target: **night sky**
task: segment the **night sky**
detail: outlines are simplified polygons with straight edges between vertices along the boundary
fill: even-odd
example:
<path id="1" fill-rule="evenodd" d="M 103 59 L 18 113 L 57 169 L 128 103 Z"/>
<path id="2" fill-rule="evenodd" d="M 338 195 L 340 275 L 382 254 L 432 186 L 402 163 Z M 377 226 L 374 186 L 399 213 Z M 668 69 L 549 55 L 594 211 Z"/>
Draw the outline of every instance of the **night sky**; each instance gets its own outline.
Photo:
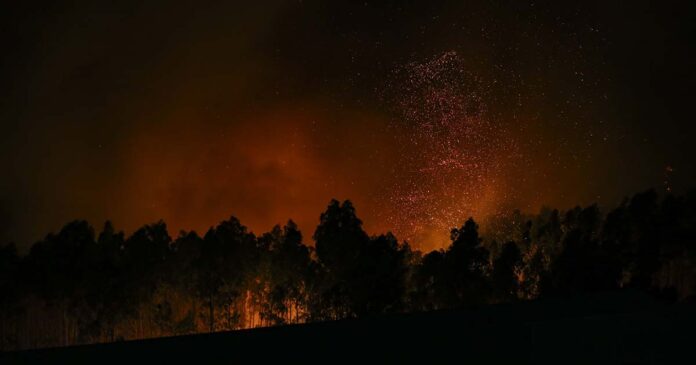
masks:
<path id="1" fill-rule="evenodd" d="M 481 221 L 516 208 L 534 213 L 544 205 L 562 208 L 595 202 L 612 206 L 626 196 L 648 188 L 681 192 L 696 186 L 694 108 L 696 16 L 689 4 L 635 1 L 612 4 L 584 2 L 464 1 L 359 1 L 211 2 L 148 2 L 110 1 L 60 5 L 6 4 L 0 16 L 0 126 L 0 240 L 24 247 L 73 219 L 87 219 L 98 228 L 107 218 L 126 232 L 163 218 L 174 236 L 182 229 L 202 231 L 233 214 L 258 234 L 292 217 L 309 238 L 330 198 L 351 199 L 370 234 L 389 230 L 423 250 L 447 245 L 448 230 L 472 215 Z"/>

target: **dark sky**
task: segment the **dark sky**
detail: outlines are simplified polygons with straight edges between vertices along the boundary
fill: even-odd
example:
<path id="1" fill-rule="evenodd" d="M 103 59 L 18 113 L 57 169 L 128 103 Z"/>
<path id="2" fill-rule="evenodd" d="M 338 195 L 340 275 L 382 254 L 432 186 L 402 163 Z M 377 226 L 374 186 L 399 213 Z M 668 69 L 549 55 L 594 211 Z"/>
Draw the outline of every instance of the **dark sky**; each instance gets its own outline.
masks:
<path id="1" fill-rule="evenodd" d="M 0 20 L 3 51 L 0 60 L 0 150 L 3 175 L 0 181 L 0 239 L 26 246 L 70 220 L 84 217 L 98 227 L 108 218 L 128 233 L 140 225 L 164 218 L 173 234 L 184 228 L 201 231 L 234 213 L 257 234 L 293 217 L 309 238 L 329 198 L 352 199 L 371 234 L 389 230 L 423 248 L 445 246 L 448 229 L 472 214 L 482 221 L 513 208 L 534 212 L 544 205 L 563 208 L 597 201 L 608 206 L 633 193 L 650 187 L 681 192 L 696 184 L 694 162 L 694 39 L 696 23 L 692 4 L 643 1 L 607 2 L 435 1 L 305 1 L 209 2 L 162 2 L 97 1 L 83 6 L 70 1 L 62 5 L 13 4 L 4 6 Z"/>

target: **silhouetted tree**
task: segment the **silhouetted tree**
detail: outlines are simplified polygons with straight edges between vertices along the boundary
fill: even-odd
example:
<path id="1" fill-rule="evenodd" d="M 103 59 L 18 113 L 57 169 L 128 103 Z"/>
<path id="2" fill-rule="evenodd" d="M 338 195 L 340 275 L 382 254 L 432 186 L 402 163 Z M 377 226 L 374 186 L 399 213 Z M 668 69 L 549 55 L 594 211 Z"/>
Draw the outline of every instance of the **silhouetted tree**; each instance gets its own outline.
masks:
<path id="1" fill-rule="evenodd" d="M 196 265 L 198 274 L 198 295 L 208 304 L 208 317 L 209 331 L 216 331 L 215 320 L 216 322 L 215 309 L 217 305 L 223 307 L 227 327 L 237 327 L 240 315 L 233 307 L 234 302 L 243 298 L 256 275 L 255 269 L 259 258 L 255 236 L 233 216 L 228 220 L 221 222 L 218 226 L 209 230 L 204 237 L 199 259 Z"/>
<path id="2" fill-rule="evenodd" d="M 660 199 L 653 190 L 634 195 L 603 216 L 597 206 L 577 207 L 564 212 L 544 208 L 535 216 L 515 212 L 499 216 L 488 228 L 491 238 L 508 238 L 503 245 L 480 238 L 478 225 L 471 219 L 451 231 L 451 245 L 422 255 L 390 233 L 368 237 L 350 202 L 330 201 L 313 236 L 316 248 L 305 245 L 297 225 L 290 220 L 284 227 L 278 226 L 258 238 L 233 217 L 208 230 L 203 239 L 194 232 L 181 232 L 173 242 L 163 221 L 143 226 L 127 237 L 107 221 L 96 239 L 93 228 L 85 221 L 73 221 L 33 245 L 27 256 L 20 256 L 13 245 L 0 246 L 0 345 L 1 349 L 64 345 L 197 332 L 199 317 L 207 331 L 372 315 L 383 313 L 426 310 L 535 298 L 547 295 L 569 295 L 631 287 L 652 293 L 663 299 L 693 300 L 696 285 L 696 194 Z M 495 253 L 490 263 L 488 247 Z"/>
<path id="3" fill-rule="evenodd" d="M 614 264 L 604 246 L 600 244 L 597 235 L 601 222 L 601 218 L 598 208 L 594 205 L 584 209 L 577 208 L 568 212 L 566 216 L 566 225 L 569 229 L 564 238 L 562 251 L 557 259 L 552 264 L 551 281 L 549 291 L 555 293 L 571 293 L 596 291 L 616 289 L 619 285 L 620 275 L 620 267 Z"/>
<path id="4" fill-rule="evenodd" d="M 59 313 L 61 328 L 61 344 L 67 345 L 77 340 L 79 333 L 79 321 L 86 316 L 75 309 L 84 309 L 84 288 L 88 287 L 91 279 L 87 264 L 94 252 L 95 245 L 93 228 L 85 221 L 75 221 L 65 225 L 57 235 L 50 234 L 43 240 L 35 244 L 32 248 L 27 262 L 32 288 L 38 296 Z"/>
<path id="5" fill-rule="evenodd" d="M 660 268 L 655 274 L 656 278 L 653 284 L 661 288 L 672 287 L 681 299 L 696 295 L 696 246 L 692 243 L 696 241 L 696 216 L 696 194 L 691 193 L 684 196 L 667 195 L 660 206 L 659 218 L 660 234 Z M 690 242 L 691 244 L 684 244 Z"/>
<path id="6" fill-rule="evenodd" d="M 0 247 L 0 351 L 12 349 L 12 346 L 16 341 L 11 330 L 11 320 L 17 313 L 20 309 L 20 293 L 19 293 L 21 281 L 19 279 L 19 271 L 20 259 L 15 245 L 11 243 Z"/>
<path id="7" fill-rule="evenodd" d="M 356 260 L 352 273 L 352 279 L 348 283 L 348 298 L 351 312 L 358 316 L 403 310 L 406 290 L 406 276 L 408 269 L 408 257 L 410 253 L 410 247 L 406 244 L 400 245 L 392 233 L 388 233 L 384 235 L 380 235 L 373 238 L 363 247 Z"/>
<path id="8" fill-rule="evenodd" d="M 361 253 L 369 242 L 369 236 L 363 231 L 361 220 L 357 218 L 354 208 L 350 201 L 344 201 L 341 205 L 337 200 L 332 200 L 327 209 L 320 217 L 320 222 L 314 234 L 316 254 L 322 270 L 323 277 L 317 298 L 322 304 L 314 307 L 327 311 L 327 313 L 315 313 L 314 317 L 340 318 L 356 314 L 351 312 L 350 297 L 349 291 L 356 286 L 355 281 L 358 275 L 358 260 Z"/>
<path id="9" fill-rule="evenodd" d="M 414 276 L 412 281 L 415 287 L 411 289 L 411 301 L 414 309 L 426 311 L 440 309 L 447 306 L 448 282 L 445 265 L 445 254 L 444 250 L 435 250 L 428 253 L 423 256 L 420 263 L 415 270 Z"/>
<path id="10" fill-rule="evenodd" d="M 173 253 L 171 245 L 171 239 L 168 233 L 166 224 L 162 221 L 152 224 L 146 225 L 137 230 L 124 241 L 123 264 L 124 286 L 128 292 L 127 301 L 124 305 L 131 312 L 135 313 L 137 324 L 137 331 L 142 336 L 149 330 L 147 312 L 151 305 L 154 294 L 166 276 L 167 265 Z"/>
<path id="11" fill-rule="evenodd" d="M 632 238 L 627 243 L 629 254 L 633 260 L 628 269 L 630 277 L 629 285 L 643 289 L 650 289 L 653 285 L 653 276 L 659 268 L 660 264 L 660 244 L 659 227 L 657 223 L 658 206 L 657 201 L 657 194 L 652 190 L 634 196 L 627 207 Z"/>
<path id="12" fill-rule="evenodd" d="M 468 304 L 480 304 L 485 302 L 487 298 L 486 276 L 488 268 L 488 251 L 481 245 L 482 241 L 478 233 L 478 225 L 470 217 L 461 228 L 452 230 L 450 235 L 452 243 L 446 253 L 446 260 L 447 274 L 451 283 L 450 288 L 450 299 L 448 305 L 453 306 Z"/>
<path id="13" fill-rule="evenodd" d="M 201 276 L 204 271 L 200 266 L 203 262 L 202 251 L 204 243 L 202 238 L 194 231 L 188 232 L 180 232 L 179 236 L 173 243 L 173 250 L 175 253 L 172 263 L 173 267 L 171 279 L 175 282 L 175 286 L 187 297 L 190 298 L 190 306 L 186 315 L 178 325 L 176 332 L 181 334 L 196 332 L 197 328 L 197 320 L 199 312 L 198 300 L 202 297 L 200 290 L 204 287 L 204 282 Z"/>
<path id="14" fill-rule="evenodd" d="M 310 249 L 302 243 L 302 236 L 296 224 L 290 220 L 282 229 L 278 225 L 258 239 L 263 252 L 268 252 L 263 269 L 266 273 L 267 286 L 263 304 L 265 308 L 262 315 L 273 324 L 280 324 L 299 320 L 300 312 L 306 307 L 310 260 Z"/>
<path id="15" fill-rule="evenodd" d="M 515 243 L 511 241 L 503 245 L 499 256 L 494 260 L 491 278 L 494 291 L 494 296 L 497 301 L 506 302 L 513 301 L 517 299 L 520 288 L 519 279 L 519 272 L 521 271 L 523 262 L 520 251 Z"/>

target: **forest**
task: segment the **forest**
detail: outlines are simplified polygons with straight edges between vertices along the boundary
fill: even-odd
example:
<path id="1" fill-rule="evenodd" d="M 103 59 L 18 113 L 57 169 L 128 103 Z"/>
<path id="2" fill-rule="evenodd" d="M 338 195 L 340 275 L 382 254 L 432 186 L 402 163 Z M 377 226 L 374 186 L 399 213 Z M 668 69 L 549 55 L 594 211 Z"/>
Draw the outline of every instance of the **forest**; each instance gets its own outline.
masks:
<path id="1" fill-rule="evenodd" d="M 696 191 L 679 196 L 649 190 L 635 195 L 606 212 L 595 205 L 562 210 L 544 208 L 534 216 L 517 211 L 490 220 L 482 230 L 472 217 L 451 231 L 447 248 L 423 253 L 389 233 L 370 236 L 364 230 L 351 201 L 330 201 L 309 241 L 292 221 L 257 236 L 233 216 L 211 228 L 203 235 L 182 231 L 173 239 L 163 221 L 145 225 L 127 237 L 107 221 L 98 233 L 87 221 L 76 220 L 37 242 L 22 256 L 13 243 L 0 246 L 0 351 L 97 343 L 373 316 L 388 313 L 405 313 L 469 307 L 550 297 L 562 297 L 632 288 L 672 302 L 693 300 L 696 284 Z"/>

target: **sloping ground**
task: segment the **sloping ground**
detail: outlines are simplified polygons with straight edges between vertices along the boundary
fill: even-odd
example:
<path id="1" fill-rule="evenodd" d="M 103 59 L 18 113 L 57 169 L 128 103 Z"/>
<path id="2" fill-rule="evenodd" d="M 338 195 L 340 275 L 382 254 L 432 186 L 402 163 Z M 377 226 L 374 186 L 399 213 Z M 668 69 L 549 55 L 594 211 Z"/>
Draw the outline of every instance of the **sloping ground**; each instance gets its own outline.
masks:
<path id="1" fill-rule="evenodd" d="M 122 364 L 211 363 L 242 363 L 279 361 L 290 364 L 305 362 L 314 363 L 413 363 L 436 364 L 440 363 L 551 364 L 639 364 L 696 363 L 696 307 L 683 305 L 661 305 L 638 293 L 625 292 L 604 294 L 572 299 L 544 300 L 461 310 L 386 316 L 374 318 L 268 328 L 97 345 L 28 351 L 0 354 L 0 364 L 29 363 L 118 363 Z"/>

